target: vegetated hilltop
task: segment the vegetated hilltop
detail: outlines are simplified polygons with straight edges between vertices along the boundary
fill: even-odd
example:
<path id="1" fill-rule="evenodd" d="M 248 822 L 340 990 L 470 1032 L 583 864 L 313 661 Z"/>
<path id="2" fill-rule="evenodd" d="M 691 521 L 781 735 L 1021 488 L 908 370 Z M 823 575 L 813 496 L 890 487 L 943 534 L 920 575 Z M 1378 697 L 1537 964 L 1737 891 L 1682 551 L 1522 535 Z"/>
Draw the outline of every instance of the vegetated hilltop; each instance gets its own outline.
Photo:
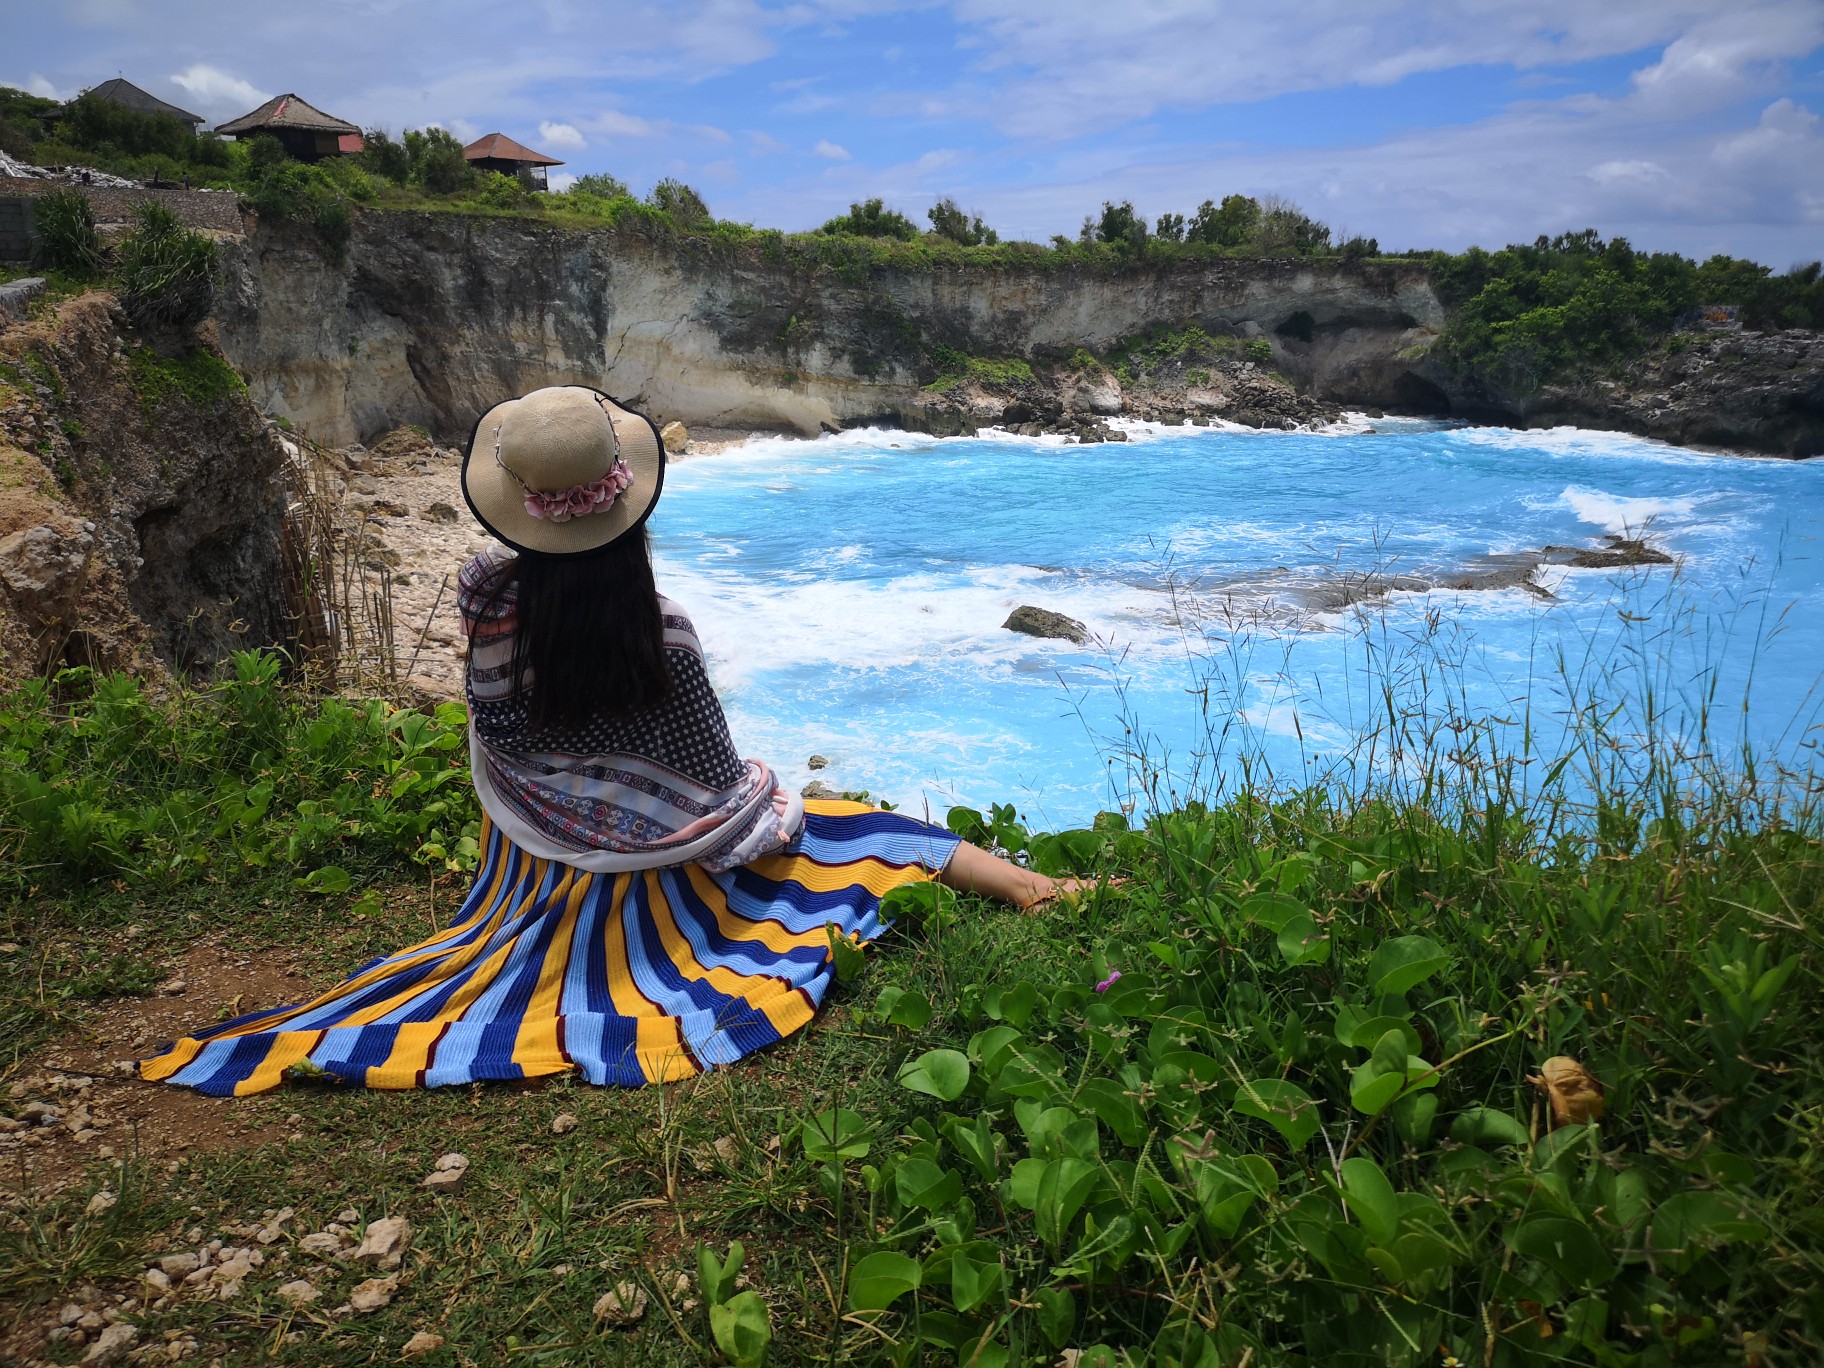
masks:
<path id="1" fill-rule="evenodd" d="M 1010 243 L 947 197 L 928 210 L 929 230 L 877 199 L 856 204 L 815 233 L 791 234 L 718 220 L 691 186 L 665 179 L 641 199 L 611 175 L 584 176 L 559 195 L 468 166 L 455 139 L 440 130 L 370 131 L 361 156 L 301 165 L 269 138 L 238 145 L 192 136 L 173 120 L 97 107 L 59 122 L 61 144 L 39 138 L 24 94 L 0 92 L 0 147 L 47 162 L 88 160 L 118 171 L 231 187 L 261 219 L 251 268 L 240 271 L 225 345 L 261 398 L 331 441 L 348 441 L 409 420 L 440 423 L 449 438 L 523 377 L 585 379 L 688 420 L 815 429 L 880 417 L 942 432 L 1029 421 L 1094 437 L 1110 411 L 1274 423 L 1320 420 L 1341 403 L 1534 426 L 1568 422 L 1796 456 L 1824 451 L 1824 287 L 1815 264 L 1777 275 L 1752 261 L 1642 253 L 1588 230 L 1491 252 L 1382 254 L 1373 238 L 1334 242 L 1331 229 L 1285 201 L 1232 195 L 1149 221 L 1126 202 L 1108 202 L 1072 236 Z M 1157 344 L 1195 329 L 1209 337 L 1160 357 Z M 424 272 L 429 298 L 416 295 L 386 271 Z M 364 209 L 414 212 L 402 223 L 358 223 Z M 376 377 L 336 362 L 342 351 L 392 372 Z M 433 360 L 455 366 L 447 379 L 428 374 Z"/>

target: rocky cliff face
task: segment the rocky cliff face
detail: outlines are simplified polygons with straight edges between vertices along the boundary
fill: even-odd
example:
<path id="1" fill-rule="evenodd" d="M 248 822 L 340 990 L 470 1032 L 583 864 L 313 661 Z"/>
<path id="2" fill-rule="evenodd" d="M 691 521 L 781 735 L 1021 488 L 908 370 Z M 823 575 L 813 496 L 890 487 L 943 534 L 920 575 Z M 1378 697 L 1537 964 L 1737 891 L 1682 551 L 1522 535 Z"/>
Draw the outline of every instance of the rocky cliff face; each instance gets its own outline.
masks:
<path id="1" fill-rule="evenodd" d="M 70 663 L 156 674 L 162 669 L 206 669 L 232 650 L 281 640 L 285 629 L 281 580 L 282 446 L 219 354 L 191 339 L 154 341 L 130 336 L 112 296 L 91 292 L 0 334 L 0 677 L 9 680 Z"/>
<path id="2" fill-rule="evenodd" d="M 1779 333 L 1729 332 L 1677 336 L 1610 374 L 1579 376 L 1535 386 L 1524 377 L 1455 375 L 1433 360 L 1420 363 L 1419 370 L 1449 396 L 1451 412 L 1473 419 L 1530 428 L 1570 425 L 1628 432 L 1680 444 L 1798 457 L 1824 455 L 1824 333 L 1791 330 Z"/>
<path id="3" fill-rule="evenodd" d="M 545 383 L 590 383 L 663 417 L 719 426 L 782 428 L 804 432 L 920 413 L 942 347 L 973 357 L 1063 360 L 1081 347 L 1097 353 L 1164 324 L 1269 341 L 1274 367 L 1322 401 L 1438 407 L 1443 396 L 1414 369 L 1444 319 L 1422 266 L 1292 261 L 1144 262 L 1104 274 L 1044 268 L 838 269 L 789 261 L 760 244 L 646 237 L 633 228 L 577 233 L 521 220 L 392 213 L 362 215 L 344 263 L 329 263 L 306 235 L 264 227 L 230 253 L 228 287 L 218 309 L 223 349 L 245 376 L 254 398 L 326 443 L 348 444 L 405 423 L 423 424 L 447 440 L 463 439 L 477 414 L 502 398 Z"/>
<path id="4" fill-rule="evenodd" d="M 1093 436 L 1109 414 L 1213 416 L 1266 426 L 1318 421 L 1345 405 L 1531 426 L 1571 424 L 1624 430 L 1681 442 L 1802 456 L 1824 449 L 1824 347 L 1817 334 L 1741 335 L 1673 344 L 1606 376 L 1554 382 L 1455 373 L 1430 354 L 1447 318 L 1423 263 L 1325 260 L 1145 260 L 1100 270 L 1061 268 L 1044 252 L 1017 266 L 906 268 L 817 265 L 779 242 L 667 237 L 637 225 L 580 233 L 521 219 L 372 212 L 361 216 L 345 260 L 329 262 L 305 232 L 265 226 L 228 251 L 228 285 L 218 307 L 221 343 L 258 402 L 328 444 L 343 445 L 410 423 L 460 443 L 478 413 L 507 396 L 549 383 L 591 383 L 662 418 L 716 426 L 815 431 L 879 420 L 937 432 L 971 431 L 977 422 L 1032 422 Z M 1081 349 L 1106 357 L 1151 334 L 1194 326 L 1231 345 L 1231 352 L 1157 376 L 1163 390 L 1118 373 L 1090 377 L 1067 363 Z M 1031 363 L 1036 378 L 945 382 L 956 357 Z"/>

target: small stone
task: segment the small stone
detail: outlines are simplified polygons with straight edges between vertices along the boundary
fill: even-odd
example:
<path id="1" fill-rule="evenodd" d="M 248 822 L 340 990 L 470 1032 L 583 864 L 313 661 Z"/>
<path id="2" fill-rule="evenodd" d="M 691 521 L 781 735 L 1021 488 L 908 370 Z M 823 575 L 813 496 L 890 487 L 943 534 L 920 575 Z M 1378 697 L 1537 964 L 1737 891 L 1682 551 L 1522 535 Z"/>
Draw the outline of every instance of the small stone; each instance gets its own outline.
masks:
<path id="1" fill-rule="evenodd" d="M 337 1222 L 347 1225 L 352 1225 L 358 1223 L 360 1219 L 359 1212 L 352 1208 L 344 1208 L 336 1217 Z"/>
<path id="2" fill-rule="evenodd" d="M 559 1115 L 554 1119 L 551 1125 L 551 1132 L 555 1135 L 565 1135 L 577 1128 L 580 1123 L 578 1118 L 572 1114 L 566 1112 Z"/>
<path id="3" fill-rule="evenodd" d="M 665 424 L 660 430 L 660 437 L 667 454 L 676 454 L 686 450 L 689 440 L 688 430 L 683 423 L 674 420 Z"/>
<path id="4" fill-rule="evenodd" d="M 95 1334 L 106 1328 L 109 1322 L 99 1311 L 88 1311 L 76 1323 L 76 1327 L 88 1334 Z"/>
<path id="5" fill-rule="evenodd" d="M 60 1325 L 50 1329 L 46 1334 L 47 1343 L 54 1344 L 72 1343 L 80 1345 L 86 1338 L 82 1332 L 73 1326 Z"/>
<path id="6" fill-rule="evenodd" d="M 398 1288 L 398 1279 L 395 1274 L 382 1278 L 369 1279 L 357 1285 L 350 1293 L 349 1305 L 356 1314 L 369 1314 L 385 1307 L 390 1304 Z"/>
<path id="7" fill-rule="evenodd" d="M 137 1326 L 126 1322 L 121 1322 L 109 1326 L 101 1332 L 91 1345 L 83 1360 L 84 1364 L 105 1365 L 112 1364 L 123 1358 L 137 1339 L 139 1331 Z"/>
<path id="8" fill-rule="evenodd" d="M 173 1278 L 182 1277 L 198 1269 L 201 1262 L 197 1253 L 186 1251 L 177 1253 L 164 1255 L 157 1260 L 157 1265 L 164 1273 Z"/>
<path id="9" fill-rule="evenodd" d="M 368 1224 L 362 1241 L 353 1256 L 356 1261 L 370 1263 L 384 1270 L 398 1269 L 412 1239 L 412 1227 L 404 1217 L 383 1218 Z"/>
<path id="10" fill-rule="evenodd" d="M 809 757 L 808 763 L 808 768 L 814 771 L 828 767 L 829 762 L 826 757 L 820 754 L 814 754 Z"/>
<path id="11" fill-rule="evenodd" d="M 466 1182 L 467 1170 L 463 1169 L 434 1171 L 421 1180 L 421 1185 L 439 1195 L 453 1195 L 461 1191 Z"/>
<path id="12" fill-rule="evenodd" d="M 305 1235 L 298 1241 L 298 1248 L 302 1253 L 320 1259 L 336 1259 L 342 1254 L 343 1246 L 337 1235 L 329 1232 L 318 1232 Z"/>
<path id="13" fill-rule="evenodd" d="M 691 1287 L 691 1279 L 687 1273 L 679 1272 L 675 1277 L 671 1293 L 674 1298 L 683 1296 L 688 1293 Z"/>
<path id="14" fill-rule="evenodd" d="M 611 1325 L 628 1325 L 638 1322 L 645 1314 L 649 1299 L 643 1288 L 632 1282 L 622 1282 L 601 1296 L 594 1306 L 594 1317 Z"/>
<path id="15" fill-rule="evenodd" d="M 739 1157 L 739 1151 L 737 1143 L 732 1135 L 726 1135 L 716 1139 L 713 1143 L 712 1147 L 717 1157 L 725 1164 L 732 1166 L 736 1163 Z"/>
<path id="16" fill-rule="evenodd" d="M 409 1358 L 421 1356 L 443 1347 L 445 1343 L 444 1337 L 431 1332 L 421 1331 L 414 1334 L 403 1346 L 403 1355 Z"/>
<path id="17" fill-rule="evenodd" d="M 156 1293 L 162 1293 L 168 1291 L 171 1286 L 171 1277 L 160 1268 L 147 1269 L 143 1276 L 144 1284 Z"/>
<path id="18" fill-rule="evenodd" d="M 60 1109 L 50 1104 L 36 1101 L 27 1104 L 20 1112 L 20 1119 L 29 1123 L 42 1126 L 55 1125 L 61 1114 Z"/>
<path id="19" fill-rule="evenodd" d="M 97 1216 L 106 1212 L 118 1203 L 118 1195 L 110 1189 L 101 1189 L 91 1196 L 85 1208 L 85 1215 L 91 1217 Z"/>
<path id="20" fill-rule="evenodd" d="M 452 524 L 458 521 L 458 512 L 450 503 L 439 501 L 431 504 L 424 509 L 420 515 L 422 519 L 438 523 Z"/>
<path id="21" fill-rule="evenodd" d="M 318 1300 L 320 1296 L 319 1290 L 307 1281 L 299 1279 L 282 1284 L 276 1290 L 277 1296 L 296 1305 L 304 1305 Z"/>
<path id="22" fill-rule="evenodd" d="M 157 991 L 163 994 L 175 996 L 184 994 L 187 990 L 187 979 L 181 976 L 175 976 L 160 984 Z"/>

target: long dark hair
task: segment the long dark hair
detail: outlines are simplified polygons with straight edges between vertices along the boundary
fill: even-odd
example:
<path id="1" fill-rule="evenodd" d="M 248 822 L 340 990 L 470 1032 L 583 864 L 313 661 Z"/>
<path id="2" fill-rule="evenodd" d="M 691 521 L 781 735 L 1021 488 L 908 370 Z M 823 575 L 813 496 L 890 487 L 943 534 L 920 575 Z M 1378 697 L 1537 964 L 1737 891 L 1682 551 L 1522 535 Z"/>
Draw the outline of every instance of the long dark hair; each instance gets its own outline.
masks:
<path id="1" fill-rule="evenodd" d="M 645 528 L 640 527 L 590 556 L 549 556 L 522 550 L 495 587 L 496 596 L 516 586 L 516 625 L 510 674 L 514 692 L 526 691 L 532 726 L 540 730 L 574 730 L 599 719 L 625 718 L 664 702 L 673 687 L 663 636 L 663 622 Z"/>

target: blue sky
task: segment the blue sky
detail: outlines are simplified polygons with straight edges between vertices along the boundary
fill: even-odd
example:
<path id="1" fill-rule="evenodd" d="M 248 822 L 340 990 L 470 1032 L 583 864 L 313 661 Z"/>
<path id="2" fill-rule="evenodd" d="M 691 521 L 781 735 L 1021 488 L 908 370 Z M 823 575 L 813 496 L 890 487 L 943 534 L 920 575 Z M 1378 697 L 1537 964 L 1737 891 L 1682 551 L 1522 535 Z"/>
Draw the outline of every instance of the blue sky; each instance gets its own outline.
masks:
<path id="1" fill-rule="evenodd" d="M 1345 231 L 1376 236 L 1386 248 L 1486 246 L 1589 225 L 1652 248 L 1748 255 L 1780 267 L 1824 252 L 1824 0 L 1125 0 L 791 0 L 692 0 L 623 4 L 315 0 L 311 5 L 257 8 L 214 0 L 0 0 L 0 82 L 64 96 L 118 73 L 214 121 L 239 115 L 270 94 L 291 91 L 348 120 L 393 131 L 435 123 L 468 137 L 498 129 L 566 161 L 565 173 L 609 170 L 641 189 L 668 174 L 694 183 L 719 215 L 791 229 L 811 228 L 856 199 L 877 194 L 918 219 L 939 195 L 952 195 L 1012 238 L 1069 233 L 1105 198 L 1131 199 L 1149 217 L 1235 191 L 1283 195 Z"/>

